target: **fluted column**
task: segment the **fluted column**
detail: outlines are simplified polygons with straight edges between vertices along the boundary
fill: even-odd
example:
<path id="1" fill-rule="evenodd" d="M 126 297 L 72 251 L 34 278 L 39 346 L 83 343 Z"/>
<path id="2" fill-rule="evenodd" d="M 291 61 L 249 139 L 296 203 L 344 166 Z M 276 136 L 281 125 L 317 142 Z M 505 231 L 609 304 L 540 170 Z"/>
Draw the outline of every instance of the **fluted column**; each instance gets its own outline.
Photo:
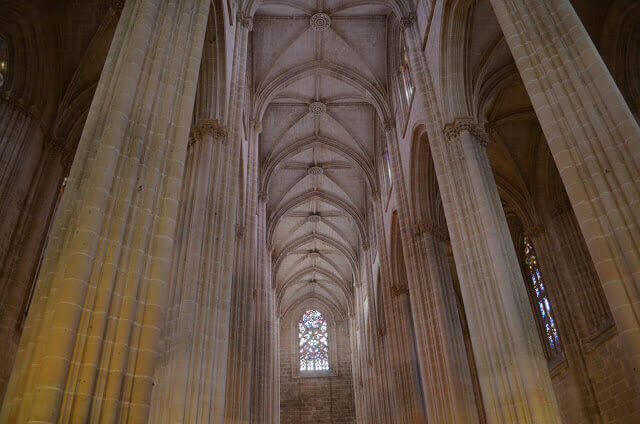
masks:
<path id="1" fill-rule="evenodd" d="M 471 120 L 462 119 L 446 127 L 445 131 L 447 140 L 444 146 L 432 145 L 432 149 L 452 242 L 477 368 L 488 423 L 520 422 L 541 423 L 561 423 L 547 367 L 531 312 L 522 276 L 485 148 L 486 137 Z"/>
<path id="2" fill-rule="evenodd" d="M 229 356 L 228 366 L 227 395 L 225 409 L 225 423 L 248 423 L 251 419 L 251 389 L 255 331 L 255 292 L 258 275 L 256 254 L 258 247 L 258 176 L 259 164 L 258 145 L 259 123 L 255 123 L 249 131 L 246 170 L 247 180 L 243 216 L 239 218 L 241 235 L 236 251 L 236 265 L 234 271 L 234 286 L 232 296 L 232 305 L 230 349 L 233 354 Z M 242 29 L 237 31 L 235 40 L 236 52 L 234 59 L 234 74 L 237 84 L 245 85 L 246 77 L 247 47 L 249 31 L 253 28 L 251 18 L 238 15 L 238 22 Z M 234 104 L 238 109 L 238 117 L 242 116 L 241 101 Z"/>
<path id="3" fill-rule="evenodd" d="M 0 101 L 0 202 L 1 206 L 0 211 L 0 266 L 4 266 L 10 251 L 11 243 L 23 208 L 23 204 L 28 195 L 32 178 L 37 169 L 43 148 L 43 132 L 35 116 L 16 101 L 11 99 Z"/>
<path id="4" fill-rule="evenodd" d="M 478 421 L 478 414 L 473 393 L 473 389 L 457 307 L 455 301 L 455 296 L 445 250 L 442 239 L 447 237 L 447 228 L 437 228 L 433 222 L 422 221 L 418 223 L 419 231 L 412 230 L 410 208 L 404 176 L 402 172 L 398 142 L 395 126 L 387 122 L 386 134 L 387 144 L 391 158 L 391 167 L 397 200 L 401 206 L 398 214 L 403 236 L 403 247 L 406 253 L 412 316 L 415 329 L 418 358 L 427 416 L 430 421 L 453 423 L 472 423 Z"/>
<path id="5" fill-rule="evenodd" d="M 279 380 L 276 380 L 276 368 L 279 368 L 279 351 L 276 337 L 277 314 L 276 307 L 277 303 L 275 291 L 272 286 L 271 263 L 271 252 L 266 246 L 266 235 L 267 217 L 266 202 L 260 199 L 258 215 L 258 283 L 256 290 L 255 305 L 256 309 L 255 330 L 255 355 L 253 363 L 252 394 L 251 406 L 252 410 L 252 423 L 274 424 L 278 423 L 276 411 L 280 409 L 280 401 Z"/>
<path id="6" fill-rule="evenodd" d="M 234 259 L 236 213 L 239 195 L 237 166 L 239 162 L 240 140 L 228 139 L 227 130 L 215 121 L 201 121 L 192 130 L 192 141 L 188 150 L 171 274 L 169 306 L 163 346 L 163 357 L 157 370 L 150 419 L 153 423 L 172 422 L 193 423 L 222 422 L 224 413 L 232 278 Z"/>
<path id="7" fill-rule="evenodd" d="M 414 289 L 420 301 L 414 302 L 413 312 L 419 348 L 422 377 L 430 422 L 467 423 L 479 422 L 478 411 L 474 397 L 473 384 L 470 372 L 461 325 L 456 303 L 454 283 L 449 266 L 446 248 L 447 232 L 446 228 L 439 228 L 432 223 L 421 223 L 419 230 L 418 241 L 424 256 L 422 261 L 428 278 Z"/>
<path id="8" fill-rule="evenodd" d="M 636 375 L 636 384 L 640 385 L 640 128 L 569 0 L 490 0 L 520 72 L 556 163 L 597 271 L 626 351 Z"/>
<path id="9" fill-rule="evenodd" d="M 380 199 L 375 202 L 377 233 L 383 247 L 381 253 L 382 280 L 378 282 L 378 290 L 383 290 L 385 299 L 384 305 L 378 304 L 377 307 L 384 316 L 385 327 L 379 329 L 382 346 L 387 352 L 389 387 L 393 396 L 392 407 L 393 418 L 390 422 L 399 423 L 408 423 L 422 422 L 426 420 L 423 395 L 421 390 L 415 345 L 415 340 L 408 289 L 406 287 L 408 281 L 397 281 L 399 276 L 392 273 L 391 258 L 392 252 L 386 248 L 387 244 L 384 240 L 384 228 L 382 206 Z M 396 247 L 402 249 L 401 245 Z"/>
<path id="10" fill-rule="evenodd" d="M 69 154 L 51 146 L 47 146 L 37 164 L 37 170 L 30 183 L 30 188 L 8 248 L 8 253 L 0 269 L 0 339 L 3 344 L 0 359 L 0 403 L 8 382 L 18 346 L 21 332 L 38 268 L 53 213 L 60 194 L 64 174 L 70 161 Z"/>
<path id="11" fill-rule="evenodd" d="M 141 1 L 131 0 L 125 5 L 91 106 L 64 194 L 53 227 L 0 418 L 3 423 L 110 422 L 145 422 L 147 418 L 160 333 L 168 295 L 168 274 L 190 124 L 209 4 L 209 0 Z"/>

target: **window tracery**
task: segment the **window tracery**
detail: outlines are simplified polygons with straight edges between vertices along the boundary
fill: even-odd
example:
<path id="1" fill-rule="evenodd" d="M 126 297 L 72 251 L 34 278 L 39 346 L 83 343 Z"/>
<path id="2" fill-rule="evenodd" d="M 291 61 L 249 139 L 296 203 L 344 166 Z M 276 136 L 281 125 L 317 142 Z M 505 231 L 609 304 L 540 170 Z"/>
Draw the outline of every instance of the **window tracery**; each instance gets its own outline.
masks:
<path id="1" fill-rule="evenodd" d="M 552 307 L 548 297 L 545 284 L 538 263 L 533 243 L 528 237 L 524 237 L 524 254 L 525 266 L 528 279 L 529 287 L 533 295 L 537 314 L 541 322 L 542 328 L 551 358 L 561 353 L 561 349 L 559 333 L 554 316 Z"/>
<path id="2" fill-rule="evenodd" d="M 302 316 L 298 324 L 299 346 L 299 371 L 329 371 L 328 346 L 328 326 L 326 321 L 322 315 L 318 310 L 307 310 Z"/>

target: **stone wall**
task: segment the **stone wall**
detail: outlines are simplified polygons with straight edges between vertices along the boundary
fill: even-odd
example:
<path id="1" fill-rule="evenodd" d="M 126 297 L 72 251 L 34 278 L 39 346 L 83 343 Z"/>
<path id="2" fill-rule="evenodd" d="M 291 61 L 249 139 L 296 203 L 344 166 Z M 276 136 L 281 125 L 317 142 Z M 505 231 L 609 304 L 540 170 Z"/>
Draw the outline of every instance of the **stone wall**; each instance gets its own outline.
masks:
<path id="1" fill-rule="evenodd" d="M 355 408 L 348 323 L 345 319 L 334 322 L 329 321 L 329 335 L 331 376 L 325 377 L 301 377 L 298 372 L 297 351 L 297 335 L 294 324 L 299 318 L 299 314 L 291 314 L 289 318 L 282 321 L 280 344 L 280 389 L 281 393 L 280 410 L 280 424 L 329 423 L 355 423 Z M 335 342 L 335 349 L 330 345 Z"/>

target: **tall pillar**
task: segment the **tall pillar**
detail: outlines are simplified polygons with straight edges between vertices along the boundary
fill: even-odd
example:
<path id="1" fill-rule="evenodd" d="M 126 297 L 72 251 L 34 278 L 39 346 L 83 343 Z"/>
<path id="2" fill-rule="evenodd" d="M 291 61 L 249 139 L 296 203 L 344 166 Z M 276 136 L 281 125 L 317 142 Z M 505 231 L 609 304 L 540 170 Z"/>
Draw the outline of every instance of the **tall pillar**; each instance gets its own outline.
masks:
<path id="1" fill-rule="evenodd" d="M 545 135 L 591 255 L 636 377 L 636 384 L 640 386 L 640 128 L 569 0 L 490 0 L 504 33 Z"/>
<path id="2" fill-rule="evenodd" d="M 267 212 L 265 199 L 260 199 L 258 214 L 258 262 L 256 295 L 255 300 L 256 313 L 255 326 L 255 355 L 253 363 L 252 400 L 251 399 L 252 423 L 274 424 L 279 422 L 277 418 L 279 412 L 280 402 L 279 380 L 276 380 L 276 368 L 279 368 L 279 355 L 276 326 L 278 322 L 276 307 L 277 303 L 275 291 L 272 285 L 271 262 L 271 250 L 267 248 L 266 236 Z"/>
<path id="3" fill-rule="evenodd" d="M 0 211 L 0 266 L 4 266 L 10 251 L 11 244 L 23 207 L 24 202 L 28 195 L 32 178 L 36 172 L 43 149 L 43 132 L 36 117 L 15 100 L 9 99 L 0 101 L 0 202 L 1 206 Z"/>
<path id="4" fill-rule="evenodd" d="M 8 383 L 20 339 L 21 332 L 38 269 L 55 206 L 59 198 L 64 176 L 70 161 L 69 154 L 49 145 L 45 149 L 37 165 L 36 172 L 30 183 L 30 188 L 12 237 L 7 247 L 7 254 L 0 268 L 0 339 L 3 343 L 0 359 L 0 403 L 3 398 L 4 392 Z"/>
<path id="5" fill-rule="evenodd" d="M 447 219 L 467 317 L 487 419 L 488 423 L 523 422 L 552 424 L 561 422 L 546 363 L 532 316 L 522 276 L 485 148 L 486 136 L 469 119 L 458 120 L 445 128 L 446 144 L 432 143 L 432 150 Z"/>
<path id="6" fill-rule="evenodd" d="M 384 294 L 384 301 L 376 305 L 383 317 L 384 327 L 377 330 L 382 333 L 379 342 L 387 354 L 387 368 L 390 392 L 393 398 L 391 411 L 394 418 L 389 422 L 408 424 L 426 421 L 423 393 L 421 389 L 420 374 L 417 364 L 418 359 L 415 353 L 415 341 L 407 281 L 398 281 L 406 277 L 393 272 L 391 263 L 393 252 L 386 247 L 384 225 L 382 218 L 382 203 L 378 195 L 375 205 L 378 238 L 381 242 L 381 258 L 382 280 L 378 282 L 378 290 L 382 290 Z M 394 247 L 402 249 L 402 245 L 398 244 Z M 400 266 L 405 267 L 404 262 Z"/>
<path id="7" fill-rule="evenodd" d="M 114 422 L 147 422 L 160 331 L 168 295 L 168 274 L 187 144 L 209 4 L 209 0 L 127 1 L 124 8 L 91 106 L 64 194 L 50 235 L 49 242 L 0 417 L 1 423 Z"/>
<path id="8" fill-rule="evenodd" d="M 409 290 L 411 294 L 411 306 L 416 337 L 417 351 L 426 410 L 429 421 L 453 423 L 469 423 L 478 422 L 478 409 L 475 404 L 472 381 L 466 356 L 462 330 L 457 309 L 454 289 L 443 240 L 447 234 L 446 228 L 438 228 L 434 222 L 424 220 L 417 223 L 418 231 L 412 230 L 410 208 L 404 176 L 402 172 L 398 142 L 395 125 L 386 125 L 387 144 L 391 158 L 391 169 L 398 203 L 401 205 L 398 216 L 403 237 L 403 247 L 406 252 Z"/>
<path id="9" fill-rule="evenodd" d="M 150 418 L 152 423 L 171 422 L 194 423 L 223 422 L 231 301 L 232 275 L 234 259 L 236 213 L 239 195 L 238 166 L 241 140 L 228 138 L 226 129 L 215 121 L 201 119 L 192 132 L 192 142 L 188 149 L 184 182 L 171 272 L 169 304 L 163 341 L 163 357 L 157 371 Z"/>
<path id="10" fill-rule="evenodd" d="M 414 302 L 413 312 L 421 359 L 423 385 L 428 405 L 428 415 L 431 422 L 466 423 L 479 423 L 478 409 L 475 402 L 474 391 L 456 300 L 454 283 L 449 266 L 446 248 L 447 232 L 446 228 L 439 228 L 432 223 L 423 222 L 419 231 L 418 241 L 424 256 L 423 261 L 428 277 L 424 282 L 416 287 L 417 297 L 422 300 Z"/>
<path id="11" fill-rule="evenodd" d="M 228 366 L 227 391 L 225 410 L 225 423 L 249 423 L 251 419 L 251 397 L 252 369 L 254 353 L 255 291 L 258 272 L 256 254 L 258 247 L 258 224 L 257 220 L 258 206 L 258 173 L 259 169 L 258 138 L 260 127 L 259 122 L 253 122 L 248 135 L 246 191 L 244 197 L 243 216 L 238 218 L 240 238 L 236 250 L 236 263 L 234 270 L 230 332 L 230 351 L 234 353 L 229 356 Z M 239 26 L 235 38 L 234 73 L 234 84 L 239 88 L 245 86 L 246 78 L 247 50 L 249 32 L 252 28 L 252 19 L 239 14 L 238 19 Z M 238 120 L 242 117 L 242 100 L 244 96 L 244 88 L 238 94 L 238 101 L 233 104 L 237 111 Z M 238 131 L 243 127 L 239 126 Z"/>

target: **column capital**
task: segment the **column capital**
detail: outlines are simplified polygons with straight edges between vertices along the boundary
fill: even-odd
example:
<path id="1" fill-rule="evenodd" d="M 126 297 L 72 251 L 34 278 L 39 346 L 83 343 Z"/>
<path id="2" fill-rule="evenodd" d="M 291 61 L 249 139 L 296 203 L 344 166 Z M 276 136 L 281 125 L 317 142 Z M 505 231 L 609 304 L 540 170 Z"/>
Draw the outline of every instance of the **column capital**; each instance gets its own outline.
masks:
<path id="1" fill-rule="evenodd" d="M 237 22 L 241 24 L 244 27 L 248 29 L 248 31 L 252 31 L 253 27 L 253 18 L 242 13 L 238 13 L 236 16 L 237 20 Z"/>
<path id="2" fill-rule="evenodd" d="M 227 129 L 216 120 L 199 120 L 197 124 L 192 127 L 189 137 L 189 147 L 197 142 L 202 140 L 205 135 L 209 135 L 212 137 L 214 142 L 224 142 L 227 137 Z"/>
<path id="3" fill-rule="evenodd" d="M 457 141 L 462 132 L 467 131 L 478 140 L 483 147 L 486 147 L 489 139 L 485 129 L 478 124 L 471 118 L 455 118 L 453 122 L 446 125 L 443 130 L 445 137 L 448 142 L 453 142 Z"/>
<path id="4" fill-rule="evenodd" d="M 388 133 L 395 129 L 395 120 L 389 119 L 391 120 L 386 120 L 383 122 L 383 126 L 385 133 Z"/>
<path id="5" fill-rule="evenodd" d="M 415 22 L 416 20 L 416 15 L 415 13 L 411 13 L 401 18 L 400 19 L 400 26 L 404 29 L 411 27 Z"/>
<path id="6" fill-rule="evenodd" d="M 545 229 L 543 226 L 537 225 L 533 225 L 525 230 L 524 233 L 525 236 L 531 238 L 535 238 L 545 233 Z"/>
<path id="7" fill-rule="evenodd" d="M 445 242 L 449 240 L 448 230 L 429 219 L 424 219 L 416 223 L 416 229 L 415 234 L 420 237 L 425 234 L 429 234 L 440 241 Z"/>
<path id="8" fill-rule="evenodd" d="M 114 10 L 115 12 L 119 13 L 123 10 L 124 6 L 126 0 L 111 0 L 111 6 Z"/>

